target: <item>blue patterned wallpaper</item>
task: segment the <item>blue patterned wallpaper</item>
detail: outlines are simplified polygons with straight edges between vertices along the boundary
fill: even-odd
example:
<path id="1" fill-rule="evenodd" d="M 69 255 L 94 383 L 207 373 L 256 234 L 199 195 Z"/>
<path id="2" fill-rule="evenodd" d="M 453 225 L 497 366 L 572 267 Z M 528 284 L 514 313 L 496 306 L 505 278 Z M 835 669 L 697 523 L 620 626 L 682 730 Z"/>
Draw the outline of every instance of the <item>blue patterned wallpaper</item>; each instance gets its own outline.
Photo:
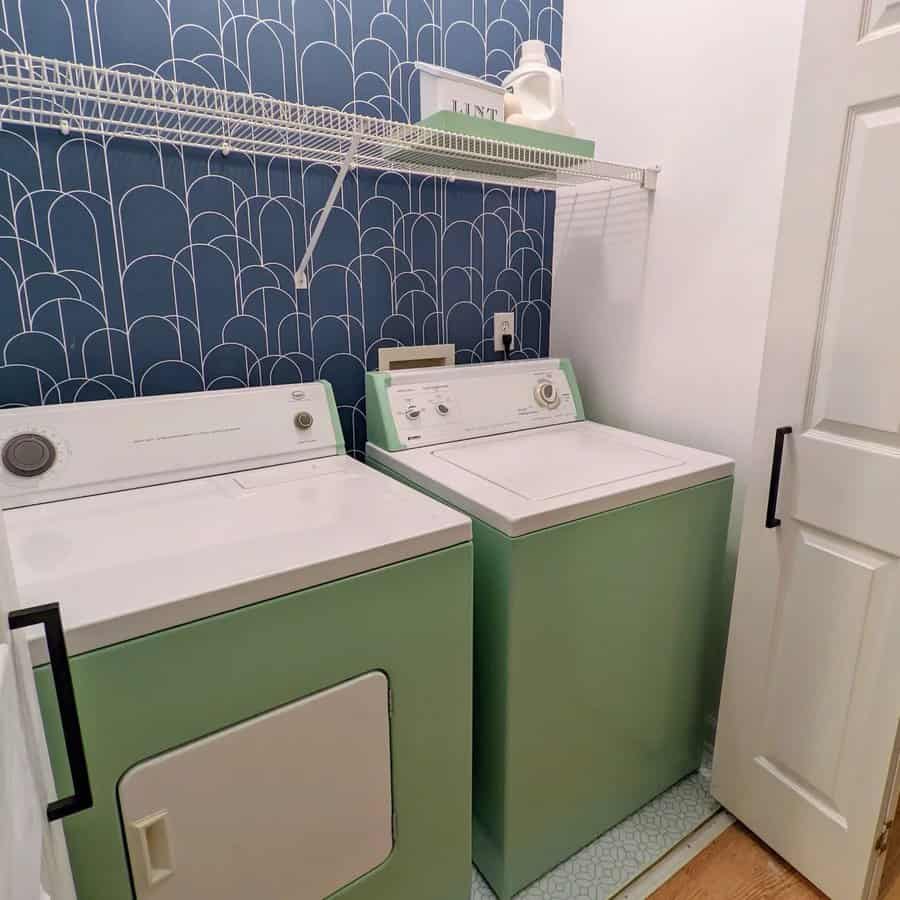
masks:
<path id="1" fill-rule="evenodd" d="M 329 167 L 114 139 L 105 140 L 6 126 L 0 137 L 0 407 L 324 379 L 334 384 L 349 449 L 364 447 L 364 371 L 376 365 L 378 347 L 453 341 L 459 363 L 492 359 L 492 315 L 515 309 L 522 355 L 548 354 L 554 196 L 547 193 L 365 172 L 350 175 L 313 258 L 309 291 L 295 291 L 292 278 L 335 176 Z M 496 81 L 512 68 L 520 41 L 538 37 L 551 45 L 551 58 L 558 65 L 562 30 L 562 0 L 0 0 L 0 47 L 136 71 L 404 120 L 416 115 L 418 83 L 414 60 L 436 62 Z"/>

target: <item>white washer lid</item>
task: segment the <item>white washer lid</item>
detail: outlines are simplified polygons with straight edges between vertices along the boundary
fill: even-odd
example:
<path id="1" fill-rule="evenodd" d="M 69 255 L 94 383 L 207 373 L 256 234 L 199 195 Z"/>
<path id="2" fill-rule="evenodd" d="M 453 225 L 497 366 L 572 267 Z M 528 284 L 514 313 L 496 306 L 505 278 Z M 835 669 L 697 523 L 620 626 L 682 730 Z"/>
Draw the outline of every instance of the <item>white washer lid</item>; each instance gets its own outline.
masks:
<path id="1" fill-rule="evenodd" d="M 591 430 L 565 431 L 551 428 L 460 446 L 447 447 L 434 453 L 436 457 L 514 493 L 527 500 L 548 500 L 581 491 L 587 488 L 607 485 L 684 465 L 683 455 L 669 455 L 644 449 L 610 435 L 598 435 Z"/>
<path id="2" fill-rule="evenodd" d="M 76 654 L 433 552 L 471 539 L 471 523 L 466 517 L 347 457 L 333 457 L 9 510 L 4 515 L 22 607 L 59 601 L 69 653 Z M 47 661 L 42 631 L 31 628 L 28 637 L 34 664 Z"/>
<path id="3" fill-rule="evenodd" d="M 731 475 L 734 467 L 731 459 L 590 422 L 579 422 L 511 434 L 390 453 L 369 443 L 366 451 L 373 459 L 510 536 L 517 536 Z"/>

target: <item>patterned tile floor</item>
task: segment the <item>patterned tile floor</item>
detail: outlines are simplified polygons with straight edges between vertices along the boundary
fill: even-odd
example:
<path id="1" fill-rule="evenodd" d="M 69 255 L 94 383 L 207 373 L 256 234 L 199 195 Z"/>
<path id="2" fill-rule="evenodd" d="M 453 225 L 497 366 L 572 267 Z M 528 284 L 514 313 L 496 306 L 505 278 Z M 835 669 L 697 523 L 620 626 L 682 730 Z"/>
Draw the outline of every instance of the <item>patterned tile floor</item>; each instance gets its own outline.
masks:
<path id="1" fill-rule="evenodd" d="M 516 896 L 516 900 L 602 900 L 615 894 L 662 857 L 685 837 L 718 811 L 719 806 L 709 792 L 709 770 L 704 768 L 680 782 L 562 864 L 546 876 Z M 479 873 L 474 870 L 471 900 L 495 900 L 495 896 Z"/>

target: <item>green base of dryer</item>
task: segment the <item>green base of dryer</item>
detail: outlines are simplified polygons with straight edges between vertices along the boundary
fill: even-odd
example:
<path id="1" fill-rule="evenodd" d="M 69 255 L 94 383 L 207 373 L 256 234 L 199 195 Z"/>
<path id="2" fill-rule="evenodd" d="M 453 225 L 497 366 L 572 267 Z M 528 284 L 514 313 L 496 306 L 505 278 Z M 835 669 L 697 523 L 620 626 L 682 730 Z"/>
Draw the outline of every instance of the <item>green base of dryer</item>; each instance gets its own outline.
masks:
<path id="1" fill-rule="evenodd" d="M 519 537 L 509 537 L 483 522 L 473 522 L 475 557 L 475 681 L 473 833 L 475 863 L 500 899 L 507 900 L 699 766 L 703 750 L 710 684 L 721 656 L 716 625 L 724 598 L 722 576 L 733 479 L 728 477 Z"/>
<path id="2" fill-rule="evenodd" d="M 71 663 L 95 800 L 94 807 L 65 821 L 65 832 L 80 900 L 127 900 L 134 896 L 117 797 L 118 782 L 135 764 L 370 671 L 382 670 L 389 680 L 392 705 L 390 730 L 395 828 L 393 852 L 382 865 L 332 896 L 352 900 L 469 900 L 471 879 L 470 842 L 471 631 L 472 627 L 471 545 L 463 544 L 429 555 L 79 655 Z M 36 669 L 36 678 L 59 795 L 71 787 L 49 666 Z M 265 765 L 265 747 L 260 747 L 260 765 Z"/>

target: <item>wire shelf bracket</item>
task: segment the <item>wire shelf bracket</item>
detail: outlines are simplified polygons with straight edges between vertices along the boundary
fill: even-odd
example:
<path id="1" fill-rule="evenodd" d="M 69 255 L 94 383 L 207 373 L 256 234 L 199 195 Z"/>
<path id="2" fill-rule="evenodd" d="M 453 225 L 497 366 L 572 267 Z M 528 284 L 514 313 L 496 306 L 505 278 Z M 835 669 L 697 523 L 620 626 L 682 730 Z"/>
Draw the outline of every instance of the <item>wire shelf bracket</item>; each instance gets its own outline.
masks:
<path id="1" fill-rule="evenodd" d="M 337 176 L 308 243 L 302 259 L 295 276 L 295 287 L 299 290 L 306 290 L 308 286 L 307 269 L 341 190 L 346 177 L 350 170 L 355 167 L 354 158 L 357 152 L 361 135 L 355 134 L 351 140 L 350 145 L 338 171 Z"/>

